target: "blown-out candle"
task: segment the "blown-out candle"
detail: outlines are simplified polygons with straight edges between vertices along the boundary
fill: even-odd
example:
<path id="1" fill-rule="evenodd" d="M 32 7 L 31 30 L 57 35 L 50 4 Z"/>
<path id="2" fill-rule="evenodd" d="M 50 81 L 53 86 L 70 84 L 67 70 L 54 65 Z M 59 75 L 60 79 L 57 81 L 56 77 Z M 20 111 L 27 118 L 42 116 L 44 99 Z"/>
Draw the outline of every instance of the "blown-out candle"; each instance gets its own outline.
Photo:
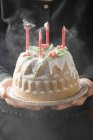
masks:
<path id="1" fill-rule="evenodd" d="M 62 48 L 65 48 L 65 26 L 63 26 L 62 31 Z"/>
<path id="2" fill-rule="evenodd" d="M 42 59 L 42 31 L 40 29 L 39 34 L 39 55 Z"/>
<path id="3" fill-rule="evenodd" d="M 26 50 L 29 50 L 29 26 L 26 26 Z"/>

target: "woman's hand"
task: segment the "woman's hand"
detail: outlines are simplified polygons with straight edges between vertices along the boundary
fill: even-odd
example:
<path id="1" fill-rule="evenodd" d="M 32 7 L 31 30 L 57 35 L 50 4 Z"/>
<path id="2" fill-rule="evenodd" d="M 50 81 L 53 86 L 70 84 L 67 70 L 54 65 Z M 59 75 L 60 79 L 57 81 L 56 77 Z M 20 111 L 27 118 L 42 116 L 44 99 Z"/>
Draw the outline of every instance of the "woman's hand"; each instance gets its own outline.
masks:
<path id="1" fill-rule="evenodd" d="M 3 99 L 7 98 L 7 94 L 6 91 L 8 87 L 11 87 L 12 83 L 12 78 L 8 78 L 6 79 L 1 82 L 0 83 L 0 98 Z"/>
<path id="2" fill-rule="evenodd" d="M 25 106 L 24 104 L 20 104 L 20 101 L 19 103 L 9 98 L 9 96 L 7 94 L 7 89 L 12 86 L 12 78 L 8 78 L 4 80 L 0 83 L 0 97 L 1 99 L 5 99 L 8 104 L 11 105 L 16 108 L 23 108 L 33 110 L 39 110 L 44 108 L 45 107 L 37 106 Z"/>
<path id="3" fill-rule="evenodd" d="M 93 82 L 86 78 L 84 78 L 80 79 L 81 82 L 85 82 L 88 86 L 88 90 L 86 94 L 80 98 L 76 100 L 75 100 L 72 102 L 60 105 L 56 105 L 51 107 L 52 109 L 59 110 L 65 109 L 73 106 L 78 106 L 83 105 L 83 104 L 86 100 L 87 98 L 93 95 Z"/>
<path id="4" fill-rule="evenodd" d="M 7 103 L 15 107 L 16 108 L 24 108 L 32 110 L 39 110 L 44 108 L 46 107 L 36 106 L 26 106 L 23 104 L 21 104 L 11 99 L 7 96 L 7 91 L 6 93 L 7 89 L 7 88 L 11 87 L 12 83 L 12 78 L 8 78 L 4 80 L 0 83 L 0 98 L 5 99 Z M 93 82 L 88 79 L 84 78 L 80 79 L 80 81 L 85 82 L 88 86 L 88 91 L 85 95 L 78 99 L 73 101 L 73 102 L 68 103 L 60 105 L 55 105 L 51 107 L 53 109 L 60 110 L 68 108 L 74 106 L 78 106 L 83 105 L 83 104 L 87 98 L 93 95 Z"/>

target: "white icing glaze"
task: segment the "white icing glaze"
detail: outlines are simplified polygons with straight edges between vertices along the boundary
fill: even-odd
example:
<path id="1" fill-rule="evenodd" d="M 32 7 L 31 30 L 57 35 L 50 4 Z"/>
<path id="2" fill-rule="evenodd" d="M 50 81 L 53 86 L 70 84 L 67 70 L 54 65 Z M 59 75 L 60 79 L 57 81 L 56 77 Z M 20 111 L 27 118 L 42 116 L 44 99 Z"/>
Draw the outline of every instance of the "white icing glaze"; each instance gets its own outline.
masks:
<path id="1" fill-rule="evenodd" d="M 74 64 L 73 59 L 71 55 L 67 50 L 64 55 L 60 57 L 55 59 L 51 59 L 51 61 L 49 60 L 48 62 L 51 75 L 52 75 L 52 71 L 54 66 L 57 66 L 60 70 L 61 68 L 61 72 L 62 71 L 65 64 L 67 64 L 69 72 L 72 73 L 70 74 L 75 76 L 76 72 L 76 69 Z"/>
<path id="2" fill-rule="evenodd" d="M 52 73 L 54 66 L 56 66 L 62 71 L 64 67 L 65 64 L 67 64 L 68 68 L 68 73 L 72 74 L 70 75 L 75 77 L 77 72 L 76 68 L 75 67 L 73 59 L 69 51 L 65 50 L 64 55 L 63 55 L 59 57 L 54 58 L 54 59 L 52 58 L 48 60 L 49 59 L 47 59 L 49 67 L 50 74 L 52 75 L 54 73 Z M 29 65 L 31 63 L 32 71 L 31 75 L 28 76 L 31 77 L 29 76 L 34 77 L 36 72 L 38 71 L 38 70 L 43 64 L 46 58 L 40 58 L 36 57 L 36 58 L 27 59 L 27 55 L 26 57 L 22 57 L 22 55 L 26 52 L 22 52 L 24 53 L 21 53 L 18 59 L 17 63 L 18 67 L 20 65 L 22 69 L 23 69 Z M 22 74 L 22 71 L 21 72 Z"/>

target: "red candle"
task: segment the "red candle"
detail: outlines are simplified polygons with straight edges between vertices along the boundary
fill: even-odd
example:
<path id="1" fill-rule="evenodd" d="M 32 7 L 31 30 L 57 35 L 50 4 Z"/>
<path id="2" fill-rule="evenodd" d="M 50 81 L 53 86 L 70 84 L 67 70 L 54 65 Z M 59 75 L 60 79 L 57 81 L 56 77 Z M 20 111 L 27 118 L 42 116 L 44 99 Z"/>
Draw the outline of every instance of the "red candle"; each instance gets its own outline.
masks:
<path id="1" fill-rule="evenodd" d="M 41 59 L 42 57 L 42 33 L 40 29 L 39 34 L 39 55 Z"/>
<path id="2" fill-rule="evenodd" d="M 29 26 L 26 26 L 26 50 L 29 50 Z"/>
<path id="3" fill-rule="evenodd" d="M 62 31 L 62 48 L 65 48 L 65 26 L 63 26 Z"/>
<path id="4" fill-rule="evenodd" d="M 46 44 L 49 44 L 49 23 L 47 23 L 49 22 L 45 23 L 46 33 Z"/>

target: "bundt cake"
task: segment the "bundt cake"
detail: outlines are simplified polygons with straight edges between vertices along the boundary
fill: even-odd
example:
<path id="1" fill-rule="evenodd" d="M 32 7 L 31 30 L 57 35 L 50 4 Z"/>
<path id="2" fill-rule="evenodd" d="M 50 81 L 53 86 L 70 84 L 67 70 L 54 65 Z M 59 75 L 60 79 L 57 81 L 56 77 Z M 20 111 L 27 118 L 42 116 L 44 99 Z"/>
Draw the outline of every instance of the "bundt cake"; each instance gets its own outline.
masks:
<path id="1" fill-rule="evenodd" d="M 67 48 L 62 48 L 62 46 L 53 47 L 53 45 L 47 46 L 48 45 L 44 45 L 42 52 L 42 58 L 38 56 L 39 48 L 40 47 L 31 46 L 29 50 L 25 52 L 21 53 L 17 61 L 13 77 L 13 81 L 12 90 L 15 96 L 21 99 L 35 101 L 53 101 L 58 100 L 65 99 L 69 97 L 74 96 L 80 89 L 80 85 L 78 73 L 75 67 L 72 56 L 71 55 Z"/>

